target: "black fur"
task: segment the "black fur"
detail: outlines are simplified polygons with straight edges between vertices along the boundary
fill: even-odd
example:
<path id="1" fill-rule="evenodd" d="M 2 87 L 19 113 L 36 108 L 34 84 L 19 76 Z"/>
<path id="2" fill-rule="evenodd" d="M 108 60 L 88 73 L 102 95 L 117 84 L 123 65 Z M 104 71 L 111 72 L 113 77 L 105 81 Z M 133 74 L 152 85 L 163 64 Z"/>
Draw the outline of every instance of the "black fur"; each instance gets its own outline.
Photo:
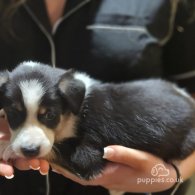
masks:
<path id="1" fill-rule="evenodd" d="M 62 155 L 62 160 L 56 159 L 55 163 L 59 164 L 64 167 L 72 171 L 83 178 L 88 179 L 100 173 L 105 164 L 105 160 L 102 159 L 103 153 L 103 147 L 114 144 L 122 145 L 127 147 L 139 149 L 150 152 L 162 158 L 166 161 L 176 159 L 182 159 L 191 154 L 195 147 L 195 111 L 194 102 L 175 91 L 170 83 L 159 80 L 146 80 L 119 84 L 102 84 L 95 86 L 84 100 L 79 115 L 80 120 L 76 127 L 77 137 L 70 140 L 65 140 L 61 143 L 56 145 Z"/>

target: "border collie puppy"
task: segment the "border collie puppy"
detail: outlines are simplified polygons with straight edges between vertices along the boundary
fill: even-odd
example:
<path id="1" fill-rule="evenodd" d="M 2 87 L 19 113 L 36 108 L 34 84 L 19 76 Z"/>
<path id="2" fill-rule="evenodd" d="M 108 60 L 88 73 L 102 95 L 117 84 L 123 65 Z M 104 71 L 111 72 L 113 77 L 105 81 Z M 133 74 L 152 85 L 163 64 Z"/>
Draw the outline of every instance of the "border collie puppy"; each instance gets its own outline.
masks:
<path id="1" fill-rule="evenodd" d="M 103 148 L 109 145 L 116 144 L 125 146 L 150 152 L 162 158 L 167 161 L 175 159 L 183 159 L 194 151 L 195 147 L 195 104 L 193 99 L 183 90 L 171 83 L 158 79 L 152 79 L 136 81 L 118 84 L 101 83 L 88 77 L 86 74 L 69 70 L 67 71 L 34 62 L 23 62 L 11 72 L 5 71 L 0 73 L 0 105 L 5 113 L 11 129 L 11 141 L 6 143 L 2 142 L 1 154 L 2 158 L 6 160 L 17 157 L 34 158 L 44 157 L 51 162 L 72 172 L 78 176 L 87 180 L 96 176 L 100 173 L 106 164 L 106 160 L 102 158 L 103 154 Z"/>

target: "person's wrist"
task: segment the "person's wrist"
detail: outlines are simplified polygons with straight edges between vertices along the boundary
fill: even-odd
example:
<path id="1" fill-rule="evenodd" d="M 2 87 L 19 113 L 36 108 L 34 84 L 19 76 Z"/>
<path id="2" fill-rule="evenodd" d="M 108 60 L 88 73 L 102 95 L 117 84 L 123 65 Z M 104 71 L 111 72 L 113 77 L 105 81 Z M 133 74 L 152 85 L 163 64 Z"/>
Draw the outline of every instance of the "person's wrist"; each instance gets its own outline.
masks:
<path id="1" fill-rule="evenodd" d="M 172 194 L 174 194 L 177 190 L 182 182 L 183 182 L 182 179 L 179 168 L 177 167 L 178 166 L 173 163 L 170 163 L 175 170 L 176 174 L 176 178 L 175 183 L 172 188 L 173 188 Z"/>
<path id="2" fill-rule="evenodd" d="M 167 166 L 168 170 L 169 168 L 169 173 L 167 182 L 165 183 L 167 183 L 169 188 L 173 188 L 174 189 L 178 187 L 182 182 L 182 180 L 179 168 L 173 163 L 168 163 Z"/>

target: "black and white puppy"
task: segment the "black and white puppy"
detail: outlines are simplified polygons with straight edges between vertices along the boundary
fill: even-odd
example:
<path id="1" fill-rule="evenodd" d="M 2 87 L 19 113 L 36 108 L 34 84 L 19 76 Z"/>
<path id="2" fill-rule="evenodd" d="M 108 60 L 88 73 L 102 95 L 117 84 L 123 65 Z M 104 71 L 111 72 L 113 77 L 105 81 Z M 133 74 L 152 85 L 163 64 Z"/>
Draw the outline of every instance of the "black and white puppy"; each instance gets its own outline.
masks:
<path id="1" fill-rule="evenodd" d="M 6 160 L 18 156 L 28 158 L 44 157 L 51 162 L 72 172 L 82 178 L 87 179 L 93 178 L 101 172 L 106 163 L 103 157 L 103 148 L 108 145 L 117 144 L 150 152 L 168 161 L 175 159 L 183 159 L 194 151 L 195 147 L 195 104 L 193 99 L 183 90 L 171 83 L 158 79 L 153 79 L 136 81 L 118 84 L 101 83 L 88 77 L 86 74 L 72 71 L 67 71 L 55 68 L 35 62 L 23 62 L 11 72 L 4 71 L 0 73 L 0 105 L 6 114 L 11 130 L 11 142 L 1 142 L 1 156 Z"/>

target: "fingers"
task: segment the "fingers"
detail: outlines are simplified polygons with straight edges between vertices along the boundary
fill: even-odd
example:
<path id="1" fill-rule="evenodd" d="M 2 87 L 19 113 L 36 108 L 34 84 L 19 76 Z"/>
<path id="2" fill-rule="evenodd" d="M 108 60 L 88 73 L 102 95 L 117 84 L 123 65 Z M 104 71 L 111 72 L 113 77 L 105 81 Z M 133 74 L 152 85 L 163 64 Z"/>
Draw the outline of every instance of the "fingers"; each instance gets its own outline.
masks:
<path id="1" fill-rule="evenodd" d="M 40 159 L 39 163 L 40 161 L 40 168 L 39 172 L 43 175 L 47 175 L 49 171 L 50 165 L 49 167 L 49 163 L 45 160 Z"/>
<path id="2" fill-rule="evenodd" d="M 14 170 L 12 166 L 6 163 L 2 162 L 0 162 L 0 175 L 3 176 L 4 176 L 8 179 L 10 179 L 14 177 Z"/>
<path id="3" fill-rule="evenodd" d="M 146 166 L 144 165 L 145 163 L 143 162 L 147 162 L 149 158 L 151 159 L 152 157 L 153 156 L 145 152 L 129 148 L 117 145 L 112 145 L 114 146 L 109 146 L 105 148 L 104 149 L 104 154 L 103 158 L 104 158 L 110 161 L 123 164 L 123 165 L 127 165 L 134 168 L 139 168 L 139 170 L 142 166 Z"/>
<path id="4" fill-rule="evenodd" d="M 33 159 L 29 160 L 23 159 L 18 159 L 14 162 L 14 166 L 20 170 L 27 170 L 31 169 L 33 170 L 37 170 L 43 175 L 44 175 L 48 174 L 49 168 L 49 164 L 46 160 L 40 159 Z"/>
<path id="5" fill-rule="evenodd" d="M 40 159 L 32 159 L 28 161 L 29 168 L 30 168 L 34 170 L 38 170 L 39 171 L 41 175 L 47 175 L 49 171 L 49 167 L 50 167 L 48 162 L 46 160 Z"/>
<path id="6" fill-rule="evenodd" d="M 29 170 L 30 168 L 29 163 L 30 162 L 24 159 L 18 159 L 14 161 L 14 165 L 17 169 L 22 170 Z"/>
<path id="7" fill-rule="evenodd" d="M 34 170 L 40 170 L 40 160 L 38 159 L 32 159 L 28 161 L 29 167 Z"/>

